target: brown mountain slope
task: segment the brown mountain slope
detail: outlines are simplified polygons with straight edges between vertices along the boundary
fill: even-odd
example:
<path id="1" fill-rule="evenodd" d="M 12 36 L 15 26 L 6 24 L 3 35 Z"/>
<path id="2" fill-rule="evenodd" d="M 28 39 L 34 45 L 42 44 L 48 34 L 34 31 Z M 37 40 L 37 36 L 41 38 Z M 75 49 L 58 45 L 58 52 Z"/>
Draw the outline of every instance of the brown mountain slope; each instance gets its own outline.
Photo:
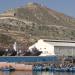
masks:
<path id="1" fill-rule="evenodd" d="M 71 40 L 75 40 L 75 19 L 69 16 L 67 16 L 62 13 L 60 13 L 48 8 L 35 3 L 30 3 L 26 5 L 27 6 L 22 7 L 9 10 L 4 13 L 0 14 L 0 33 L 2 36 L 2 34 L 7 36 L 10 37 L 11 37 L 11 39 L 18 42 L 18 43 L 26 46 L 26 47 L 33 43 L 34 42 L 38 39 L 43 38 L 56 39 Z M 4 40 L 2 43 L 5 43 L 6 44 Z M 4 39 L 1 37 L 0 37 L 0 39 Z M 8 43 L 10 43 L 9 40 Z M 13 43 L 12 41 L 10 42 Z"/>

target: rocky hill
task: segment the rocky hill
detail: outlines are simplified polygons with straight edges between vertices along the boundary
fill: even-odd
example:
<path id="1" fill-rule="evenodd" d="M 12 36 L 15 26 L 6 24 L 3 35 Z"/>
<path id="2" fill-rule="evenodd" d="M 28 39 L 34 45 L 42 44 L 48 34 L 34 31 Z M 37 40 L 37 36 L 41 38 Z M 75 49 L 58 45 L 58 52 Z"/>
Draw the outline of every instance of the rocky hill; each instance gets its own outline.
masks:
<path id="1" fill-rule="evenodd" d="M 20 45 L 19 48 L 21 45 L 21 50 L 22 48 L 25 49 L 37 40 L 41 38 L 48 39 L 52 39 L 67 40 L 75 40 L 75 19 L 62 13 L 60 13 L 54 10 L 48 8 L 39 4 L 35 3 L 30 3 L 26 5 L 25 6 L 13 9 L 8 10 L 5 12 L 0 14 L 0 46 L 10 47 L 11 45 L 11 43 L 12 45 L 14 41 L 18 41 L 16 42 Z"/>

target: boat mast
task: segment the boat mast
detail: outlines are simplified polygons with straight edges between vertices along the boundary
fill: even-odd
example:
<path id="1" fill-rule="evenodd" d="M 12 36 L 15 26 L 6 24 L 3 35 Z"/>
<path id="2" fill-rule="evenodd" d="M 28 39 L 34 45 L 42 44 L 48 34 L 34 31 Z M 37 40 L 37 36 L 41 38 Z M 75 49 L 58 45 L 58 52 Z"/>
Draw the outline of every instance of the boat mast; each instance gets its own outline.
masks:
<path id="1" fill-rule="evenodd" d="M 15 46 L 17 46 L 16 42 L 14 42 L 13 47 L 14 50 L 17 51 L 17 47 Z"/>

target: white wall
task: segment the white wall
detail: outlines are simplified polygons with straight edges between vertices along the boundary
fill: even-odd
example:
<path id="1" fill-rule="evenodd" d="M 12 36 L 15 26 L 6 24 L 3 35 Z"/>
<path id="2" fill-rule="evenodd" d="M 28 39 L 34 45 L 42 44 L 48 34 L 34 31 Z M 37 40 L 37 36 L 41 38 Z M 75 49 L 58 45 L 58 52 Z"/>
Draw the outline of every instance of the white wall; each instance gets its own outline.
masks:
<path id="1" fill-rule="evenodd" d="M 38 42 L 28 48 L 31 50 L 32 50 L 32 48 L 36 47 L 38 50 L 43 52 L 43 54 L 42 52 L 40 56 L 44 56 L 55 55 L 54 50 L 54 46 L 47 43 L 42 40 L 38 40 Z"/>
<path id="2" fill-rule="evenodd" d="M 63 55 L 66 56 L 74 56 L 75 54 L 75 47 L 69 46 L 70 47 L 66 46 L 55 46 L 54 49 L 56 55 L 63 56 Z"/>

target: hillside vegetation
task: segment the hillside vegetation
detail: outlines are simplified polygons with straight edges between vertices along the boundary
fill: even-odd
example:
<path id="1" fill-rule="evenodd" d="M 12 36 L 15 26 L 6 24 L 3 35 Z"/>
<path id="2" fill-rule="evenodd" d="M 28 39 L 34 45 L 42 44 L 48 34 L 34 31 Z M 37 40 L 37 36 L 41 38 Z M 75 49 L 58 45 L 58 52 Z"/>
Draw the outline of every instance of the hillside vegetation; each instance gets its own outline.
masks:
<path id="1" fill-rule="evenodd" d="M 18 41 L 17 42 L 21 48 L 25 49 L 29 48 L 27 47 L 29 46 L 35 42 L 39 39 L 41 38 L 42 39 L 52 39 L 67 40 L 75 40 L 75 19 L 69 16 L 64 15 L 66 14 L 60 13 L 58 12 L 48 8 L 40 5 L 41 4 L 34 3 L 30 3 L 25 6 L 13 9 L 8 10 L 5 12 L 1 14 L 0 15 L 0 43 L 4 45 L 5 43 L 5 46 L 9 47 L 10 44 L 13 44 L 14 41 Z"/>

